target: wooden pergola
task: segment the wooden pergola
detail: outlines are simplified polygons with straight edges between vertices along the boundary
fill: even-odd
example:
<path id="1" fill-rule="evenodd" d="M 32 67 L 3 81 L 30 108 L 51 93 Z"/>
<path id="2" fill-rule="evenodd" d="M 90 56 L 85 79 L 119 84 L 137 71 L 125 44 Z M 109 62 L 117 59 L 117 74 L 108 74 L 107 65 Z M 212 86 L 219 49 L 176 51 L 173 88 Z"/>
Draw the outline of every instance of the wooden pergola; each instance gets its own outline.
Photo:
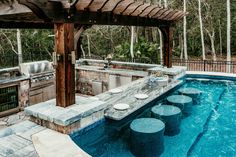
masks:
<path id="1" fill-rule="evenodd" d="M 75 71 L 76 45 L 78 45 L 80 35 L 87 26 L 96 25 L 114 25 L 137 26 L 146 26 L 159 27 L 163 34 L 164 44 L 163 51 L 164 49 L 164 66 L 172 67 L 172 50 L 171 45 L 173 36 L 173 32 L 172 28 L 175 22 L 183 18 L 186 13 L 182 11 L 174 10 L 161 7 L 161 6 L 144 3 L 136 2 L 132 0 L 4 0 L 0 2 L 0 28 L 35 28 L 39 29 L 44 28 L 54 29 L 55 33 L 55 45 L 54 62 L 56 65 L 56 94 L 57 92 L 56 100 L 58 106 L 65 107 L 75 104 Z"/>

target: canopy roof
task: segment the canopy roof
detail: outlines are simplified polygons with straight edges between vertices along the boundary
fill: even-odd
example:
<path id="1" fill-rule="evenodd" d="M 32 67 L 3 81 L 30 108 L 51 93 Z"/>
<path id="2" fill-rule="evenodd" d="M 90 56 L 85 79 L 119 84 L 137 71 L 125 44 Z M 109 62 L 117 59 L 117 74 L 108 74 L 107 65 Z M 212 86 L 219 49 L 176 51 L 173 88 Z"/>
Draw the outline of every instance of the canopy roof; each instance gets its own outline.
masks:
<path id="1" fill-rule="evenodd" d="M 53 23 L 74 23 L 80 25 L 100 24 L 101 25 L 121 25 L 148 26 L 153 26 L 155 27 L 168 26 L 177 21 L 181 19 L 186 13 L 182 11 L 164 8 L 157 5 L 153 5 L 146 3 L 135 2 L 132 0 L 75 0 L 70 3 L 66 0 L 2 0 L 0 3 L 0 28 L 53 28 Z"/>

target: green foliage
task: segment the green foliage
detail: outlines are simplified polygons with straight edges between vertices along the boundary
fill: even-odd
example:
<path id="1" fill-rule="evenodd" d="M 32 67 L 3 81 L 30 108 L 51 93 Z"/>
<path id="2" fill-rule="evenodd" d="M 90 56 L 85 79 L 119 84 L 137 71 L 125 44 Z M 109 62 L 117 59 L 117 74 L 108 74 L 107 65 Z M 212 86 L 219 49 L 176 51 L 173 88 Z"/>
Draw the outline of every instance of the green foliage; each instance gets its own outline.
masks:
<path id="1" fill-rule="evenodd" d="M 53 31 L 49 30 L 32 30 L 24 29 L 26 30 L 21 30 L 22 50 L 23 58 L 23 62 L 35 61 L 42 60 L 51 60 L 51 53 L 53 52 L 54 42 L 54 38 L 53 38 L 48 35 L 51 35 Z M 10 29 L 12 30 L 0 30 L 0 56 L 1 54 L 0 61 L 0 68 L 16 66 L 18 66 L 17 42 L 16 35 L 16 30 Z"/>
<path id="2" fill-rule="evenodd" d="M 134 44 L 134 57 L 136 61 L 147 63 L 158 63 L 159 59 L 158 44 L 152 42 L 148 42 L 145 38 L 141 37 L 138 40 L 138 42 Z M 130 49 L 130 44 L 127 42 L 125 42 L 115 47 L 115 51 L 114 58 L 116 60 L 130 61 L 129 59 L 131 58 Z"/>

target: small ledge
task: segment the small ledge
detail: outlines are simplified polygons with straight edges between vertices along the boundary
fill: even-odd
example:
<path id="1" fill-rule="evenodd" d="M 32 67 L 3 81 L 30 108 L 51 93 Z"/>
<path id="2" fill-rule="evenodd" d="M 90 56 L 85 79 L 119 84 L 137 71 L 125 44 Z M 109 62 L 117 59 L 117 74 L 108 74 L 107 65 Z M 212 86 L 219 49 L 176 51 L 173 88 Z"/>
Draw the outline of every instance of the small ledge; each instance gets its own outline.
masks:
<path id="1" fill-rule="evenodd" d="M 156 67 L 148 69 L 149 72 L 156 72 L 158 71 L 163 72 L 164 75 L 168 75 L 175 76 L 180 74 L 185 73 L 185 72 L 187 69 L 187 67 L 179 66 L 173 66 L 172 68 L 160 67 Z"/>
<path id="2" fill-rule="evenodd" d="M 79 96 L 76 96 L 76 104 L 66 108 L 61 108 L 63 107 L 56 106 L 56 100 L 54 99 L 44 102 L 25 108 L 25 111 L 27 115 L 32 116 L 35 118 L 37 118 L 50 122 L 54 123 L 61 126 L 67 126 L 79 121 L 83 118 L 88 116 L 92 114 L 93 113 L 103 110 L 105 106 L 104 107 L 104 102 L 92 98 Z"/>

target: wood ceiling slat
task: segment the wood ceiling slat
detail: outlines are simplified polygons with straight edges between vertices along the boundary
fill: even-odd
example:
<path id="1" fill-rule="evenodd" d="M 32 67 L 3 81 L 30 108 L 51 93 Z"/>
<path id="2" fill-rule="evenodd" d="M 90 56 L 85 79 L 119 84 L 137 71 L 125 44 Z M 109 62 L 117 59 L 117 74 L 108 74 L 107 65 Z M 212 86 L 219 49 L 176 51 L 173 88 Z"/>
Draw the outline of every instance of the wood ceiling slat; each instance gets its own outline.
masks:
<path id="1" fill-rule="evenodd" d="M 168 16 L 163 17 L 165 21 L 166 20 L 170 20 L 171 17 L 179 11 L 177 11 L 173 10 L 172 12 L 167 15 Z"/>
<path id="2" fill-rule="evenodd" d="M 156 5 L 152 5 L 148 7 L 138 16 L 142 17 L 145 17 L 153 10 L 159 6 Z"/>
<path id="3" fill-rule="evenodd" d="M 133 16 L 137 16 L 144 12 L 145 9 L 151 5 L 149 4 L 144 4 L 142 5 L 131 14 L 129 15 Z"/>
<path id="4" fill-rule="evenodd" d="M 142 5 L 144 4 L 141 2 L 136 2 L 138 3 L 134 3 L 129 6 L 122 14 L 123 15 L 130 15 L 132 13 Z"/>
<path id="5" fill-rule="evenodd" d="M 160 10 L 160 11 L 156 13 L 157 14 L 152 17 L 154 18 L 158 18 L 159 20 L 159 17 L 163 15 L 166 11 L 169 11 L 167 9 L 164 9 Z"/>
<path id="6" fill-rule="evenodd" d="M 185 16 L 186 16 L 186 13 L 182 12 L 179 16 L 174 19 L 175 20 L 177 21 L 181 19 Z"/>
<path id="7" fill-rule="evenodd" d="M 120 14 L 127 9 L 130 5 L 134 3 L 134 1 L 132 0 L 124 0 L 123 2 L 119 3 L 116 7 L 113 12 L 115 14 Z"/>
<path id="8" fill-rule="evenodd" d="M 78 11 L 84 11 L 90 4 L 93 0 L 79 0 L 76 4 L 75 6 Z"/>
<path id="9" fill-rule="evenodd" d="M 102 9 L 101 11 L 104 12 L 110 12 L 116 7 L 118 3 L 122 2 L 124 0 L 109 0 Z"/>
<path id="10" fill-rule="evenodd" d="M 94 12 L 95 12 L 102 8 L 103 6 L 107 1 L 108 0 L 95 0 L 89 5 L 88 9 L 89 7 L 89 11 Z"/>
<path id="11" fill-rule="evenodd" d="M 174 20 L 182 14 L 182 12 L 180 11 L 176 13 L 170 18 L 170 20 Z"/>
<path id="12" fill-rule="evenodd" d="M 165 8 L 158 8 L 160 7 L 156 8 L 149 13 L 148 16 L 150 18 L 151 18 L 156 15 L 159 11 L 163 10 Z"/>
<path id="13" fill-rule="evenodd" d="M 169 14 L 173 12 L 173 10 L 171 9 L 166 11 L 160 16 L 159 15 L 159 19 L 163 19 L 165 17 Z"/>

